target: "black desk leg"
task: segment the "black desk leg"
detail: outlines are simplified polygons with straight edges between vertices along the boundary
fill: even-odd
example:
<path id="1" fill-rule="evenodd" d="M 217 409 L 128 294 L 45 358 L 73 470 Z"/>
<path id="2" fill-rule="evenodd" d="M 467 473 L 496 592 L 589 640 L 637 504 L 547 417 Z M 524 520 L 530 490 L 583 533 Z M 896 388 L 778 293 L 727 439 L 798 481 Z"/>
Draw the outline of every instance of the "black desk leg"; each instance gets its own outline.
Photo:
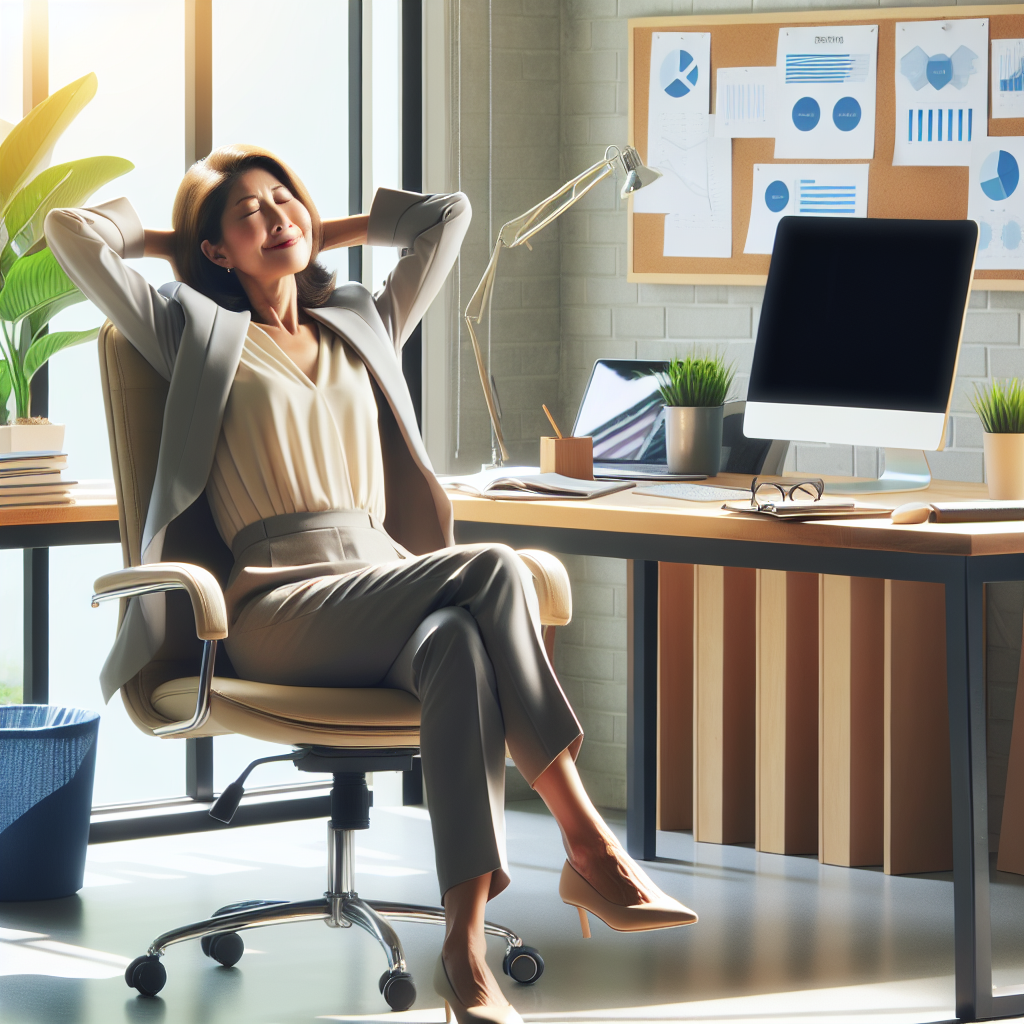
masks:
<path id="1" fill-rule="evenodd" d="M 629 645 L 627 713 L 627 850 L 636 859 L 650 860 L 656 857 L 657 738 L 658 565 L 655 560 L 629 562 L 630 603 L 628 636 Z"/>
<path id="2" fill-rule="evenodd" d="M 49 700 L 49 548 L 31 548 L 23 550 L 23 704 L 47 704 Z"/>
<path id="3" fill-rule="evenodd" d="M 193 800 L 208 801 L 213 799 L 213 737 L 202 737 L 193 739 L 186 739 L 186 795 Z"/>
<path id="4" fill-rule="evenodd" d="M 990 862 L 988 840 L 987 737 L 984 668 L 983 584 L 970 559 L 964 559 L 962 573 L 955 582 L 946 584 L 947 676 L 950 730 L 954 869 L 956 1012 L 962 1022 L 1024 1015 L 1024 994 L 994 994 L 992 984 L 992 954 L 990 900 Z"/>

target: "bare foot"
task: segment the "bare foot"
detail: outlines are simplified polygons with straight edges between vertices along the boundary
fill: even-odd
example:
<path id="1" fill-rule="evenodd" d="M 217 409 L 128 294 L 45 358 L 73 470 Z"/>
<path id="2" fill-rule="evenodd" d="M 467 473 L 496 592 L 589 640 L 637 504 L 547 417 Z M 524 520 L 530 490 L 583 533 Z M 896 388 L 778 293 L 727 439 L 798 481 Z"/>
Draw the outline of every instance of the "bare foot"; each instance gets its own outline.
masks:
<path id="1" fill-rule="evenodd" d="M 610 829 L 604 826 L 586 840 L 578 840 L 572 847 L 563 839 L 570 865 L 602 895 L 611 902 L 621 906 L 633 906 L 657 901 L 665 898 L 664 894 L 635 863 L 628 855 Z"/>
<path id="2" fill-rule="evenodd" d="M 486 1006 L 508 1006 L 507 1002 L 485 960 L 486 944 L 482 935 L 476 940 L 456 934 L 453 930 L 445 939 L 442 950 L 443 961 L 448 978 L 457 996 L 467 1008 Z"/>

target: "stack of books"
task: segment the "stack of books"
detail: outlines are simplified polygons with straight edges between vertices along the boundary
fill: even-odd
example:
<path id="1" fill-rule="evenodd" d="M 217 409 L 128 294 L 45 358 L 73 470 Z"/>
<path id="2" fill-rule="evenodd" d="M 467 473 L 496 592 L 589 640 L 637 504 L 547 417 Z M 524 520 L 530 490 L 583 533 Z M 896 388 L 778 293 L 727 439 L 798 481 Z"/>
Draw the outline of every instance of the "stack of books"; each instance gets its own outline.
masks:
<path id="1" fill-rule="evenodd" d="M 68 457 L 62 452 L 48 451 L 0 453 L 0 508 L 33 505 L 62 505 L 72 503 L 71 486 L 77 482 L 62 478 Z"/>

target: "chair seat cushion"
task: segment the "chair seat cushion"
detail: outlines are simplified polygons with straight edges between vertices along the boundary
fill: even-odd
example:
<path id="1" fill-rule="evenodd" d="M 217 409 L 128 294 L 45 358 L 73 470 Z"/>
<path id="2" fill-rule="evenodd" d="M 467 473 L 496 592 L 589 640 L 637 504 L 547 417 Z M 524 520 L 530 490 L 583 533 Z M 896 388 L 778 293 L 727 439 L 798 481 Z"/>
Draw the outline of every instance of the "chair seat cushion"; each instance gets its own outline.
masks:
<path id="1" fill-rule="evenodd" d="M 214 677 L 210 721 L 201 734 L 213 735 L 229 731 L 282 743 L 308 743 L 358 746 L 386 744 L 418 745 L 420 703 L 406 691 L 387 688 L 361 688 L 288 686 Z M 167 681 L 154 688 L 150 699 L 153 708 L 170 722 L 187 720 L 194 712 L 199 684 L 198 675 Z"/>

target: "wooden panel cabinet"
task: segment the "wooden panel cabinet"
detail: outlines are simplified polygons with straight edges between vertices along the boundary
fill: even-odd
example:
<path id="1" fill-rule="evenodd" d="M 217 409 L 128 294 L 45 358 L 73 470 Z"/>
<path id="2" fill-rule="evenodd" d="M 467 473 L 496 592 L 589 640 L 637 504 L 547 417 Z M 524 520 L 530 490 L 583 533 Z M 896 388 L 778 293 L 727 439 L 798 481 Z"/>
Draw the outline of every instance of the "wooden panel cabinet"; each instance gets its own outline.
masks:
<path id="1" fill-rule="evenodd" d="M 883 580 L 824 575 L 820 577 L 819 604 L 820 643 L 819 704 L 819 860 L 825 863 L 849 866 L 883 864 L 883 700 L 884 696 L 883 665 L 885 588 Z"/>
<path id="2" fill-rule="evenodd" d="M 694 783 L 693 812 L 695 841 L 718 843 L 743 843 L 753 841 L 755 833 L 755 648 L 756 570 L 697 565 L 694 570 Z"/>
<path id="3" fill-rule="evenodd" d="M 781 854 L 812 854 L 818 851 L 818 575 L 768 570 L 757 570 L 756 783 L 756 849 Z"/>

